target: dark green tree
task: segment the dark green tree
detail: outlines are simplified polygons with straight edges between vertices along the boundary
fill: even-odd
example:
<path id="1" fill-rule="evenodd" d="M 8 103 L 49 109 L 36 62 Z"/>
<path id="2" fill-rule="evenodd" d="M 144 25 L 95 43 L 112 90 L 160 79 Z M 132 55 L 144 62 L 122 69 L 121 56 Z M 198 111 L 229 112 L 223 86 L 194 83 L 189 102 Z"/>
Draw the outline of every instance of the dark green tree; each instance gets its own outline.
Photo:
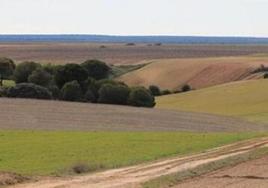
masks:
<path id="1" fill-rule="evenodd" d="M 84 100 L 82 98 L 83 94 L 82 96 L 82 91 L 79 83 L 77 83 L 79 82 L 75 80 L 70 82 L 65 83 L 61 90 L 62 95 L 62 99 L 68 101 L 80 101 Z"/>
<path id="2" fill-rule="evenodd" d="M 154 96 L 151 95 L 150 90 L 149 92 L 146 88 L 140 87 L 135 87 L 137 88 L 132 88 L 129 95 L 128 102 L 129 105 L 140 107 L 154 107 L 155 105 L 155 100 Z"/>
<path id="3" fill-rule="evenodd" d="M 3 80 L 5 79 L 9 79 L 13 74 L 16 66 L 15 65 L 14 61 L 10 59 L 6 58 L 0 58 L 0 86 L 4 85 L 3 84 Z"/>
<path id="4" fill-rule="evenodd" d="M 110 71 L 110 67 L 105 63 L 101 61 L 97 60 L 88 60 L 81 64 L 81 66 L 85 68 L 88 72 L 89 77 L 91 77 L 97 80 L 103 79 L 108 77 Z"/>
<path id="5" fill-rule="evenodd" d="M 16 83 L 24 83 L 28 81 L 28 77 L 32 74 L 32 72 L 39 68 L 41 68 L 41 65 L 37 63 L 33 62 L 24 62 L 18 65 L 17 66 L 14 73 L 14 76 Z"/>
<path id="6" fill-rule="evenodd" d="M 32 73 L 28 78 L 28 82 L 33 83 L 37 85 L 40 85 L 45 87 L 49 85 L 52 81 L 52 75 L 44 70 L 43 68 L 39 68 L 32 72 Z"/>
<path id="7" fill-rule="evenodd" d="M 149 90 L 153 96 L 160 96 L 161 94 L 161 92 L 158 86 L 152 85 L 150 87 L 149 85 Z"/>

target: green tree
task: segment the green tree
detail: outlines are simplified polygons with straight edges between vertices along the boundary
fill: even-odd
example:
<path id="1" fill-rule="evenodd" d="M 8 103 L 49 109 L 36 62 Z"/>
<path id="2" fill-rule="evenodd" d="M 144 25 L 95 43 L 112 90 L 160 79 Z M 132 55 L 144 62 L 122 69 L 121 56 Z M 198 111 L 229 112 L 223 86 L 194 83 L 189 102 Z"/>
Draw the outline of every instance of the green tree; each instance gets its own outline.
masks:
<path id="1" fill-rule="evenodd" d="M 81 83 L 87 79 L 88 78 L 88 74 L 86 69 L 85 69 L 79 65 L 75 64 L 67 64 L 64 66 L 58 67 L 55 76 L 55 81 L 59 88 L 62 88 L 65 83 L 70 82 L 75 80 Z"/>
<path id="2" fill-rule="evenodd" d="M 99 91 L 99 97 L 98 102 L 108 104 L 115 104 L 126 105 L 129 93 L 129 88 L 125 86 L 121 85 L 103 84 Z"/>
<path id="3" fill-rule="evenodd" d="M 105 63 L 101 61 L 97 60 L 88 60 L 81 64 L 81 66 L 85 68 L 88 72 L 89 77 L 91 77 L 97 80 L 103 79 L 108 77 L 110 71 L 110 67 Z"/>
<path id="4" fill-rule="evenodd" d="M 28 77 L 32 74 L 32 72 L 39 68 L 41 68 L 41 65 L 37 63 L 33 62 L 24 62 L 18 65 L 17 66 L 14 73 L 14 76 L 16 83 L 23 83 L 28 81 Z"/>
<path id="5" fill-rule="evenodd" d="M 149 90 L 153 96 L 160 96 L 161 94 L 161 92 L 158 86 L 152 85 L 150 87 L 149 85 Z"/>
<path id="6" fill-rule="evenodd" d="M 135 87 L 137 88 L 132 88 L 129 95 L 128 102 L 129 105 L 140 107 L 154 107 L 155 105 L 155 100 L 154 96 L 151 95 L 150 91 L 142 87 Z"/>
<path id="7" fill-rule="evenodd" d="M 0 58 L 0 86 L 4 85 L 3 84 L 3 79 L 9 79 L 13 74 L 16 66 L 15 65 L 14 61 L 10 59 L 6 58 Z"/>
<path id="8" fill-rule="evenodd" d="M 52 75 L 47 72 L 44 69 L 40 68 L 39 68 L 32 72 L 32 73 L 28 78 L 28 82 L 32 83 L 46 87 L 47 86 L 51 83 L 52 79 Z"/>
<path id="9" fill-rule="evenodd" d="M 68 101 L 82 101 L 82 92 L 79 82 L 75 80 L 76 81 L 73 81 L 65 83 L 61 90 L 62 95 L 62 99 Z"/>

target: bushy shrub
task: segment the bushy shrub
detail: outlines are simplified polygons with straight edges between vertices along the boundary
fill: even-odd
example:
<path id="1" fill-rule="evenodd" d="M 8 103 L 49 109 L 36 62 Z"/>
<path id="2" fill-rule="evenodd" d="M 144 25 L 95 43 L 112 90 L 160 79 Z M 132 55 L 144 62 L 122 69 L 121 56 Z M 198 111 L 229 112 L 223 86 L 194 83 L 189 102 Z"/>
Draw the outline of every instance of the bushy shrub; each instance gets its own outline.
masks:
<path id="1" fill-rule="evenodd" d="M 74 81 L 68 82 L 63 86 L 61 90 L 62 98 L 63 100 L 70 101 L 80 101 L 84 100 L 82 98 L 82 91 L 80 86 L 78 82 L 76 80 Z"/>
<path id="2" fill-rule="evenodd" d="M 0 97 L 7 97 L 8 89 L 10 88 L 6 87 L 1 87 L 0 90 Z"/>
<path id="3" fill-rule="evenodd" d="M 264 79 L 268 79 L 268 73 L 265 73 L 264 75 Z"/>
<path id="4" fill-rule="evenodd" d="M 182 85 L 181 91 L 183 92 L 187 92 L 192 90 L 191 86 L 187 84 L 186 83 L 183 87 Z"/>
<path id="5" fill-rule="evenodd" d="M 26 83 L 28 81 L 28 77 L 32 74 L 32 72 L 39 68 L 41 68 L 41 65 L 37 63 L 33 62 L 24 62 L 18 65 L 17 66 L 14 72 L 14 76 L 16 83 Z"/>
<path id="6" fill-rule="evenodd" d="M 158 86 L 152 85 L 150 87 L 149 85 L 149 90 L 153 96 L 160 96 L 161 94 L 161 92 Z"/>
<path id="7" fill-rule="evenodd" d="M 97 60 L 88 60 L 81 64 L 81 66 L 85 68 L 88 72 L 89 77 L 91 77 L 97 80 L 103 79 L 108 77 L 110 69 L 110 67 L 105 63 L 101 61 Z"/>
<path id="8" fill-rule="evenodd" d="M 45 69 L 39 68 L 32 72 L 32 73 L 28 78 L 28 82 L 32 83 L 46 87 L 47 86 L 51 83 L 52 79 L 52 75 L 44 70 Z"/>
<path id="9" fill-rule="evenodd" d="M 129 95 L 128 102 L 129 105 L 140 107 L 154 107 L 155 105 L 155 99 L 148 90 L 142 87 L 135 87 L 137 88 L 132 88 Z"/>
<path id="10" fill-rule="evenodd" d="M 58 87 L 61 88 L 62 88 L 65 83 L 70 82 L 74 80 L 79 81 L 77 82 L 81 83 L 87 79 L 88 78 L 88 74 L 86 69 L 85 69 L 79 65 L 75 64 L 67 64 L 64 66 L 62 66 L 57 69 L 55 76 L 55 81 Z"/>
<path id="11" fill-rule="evenodd" d="M 169 90 L 163 90 L 161 93 L 161 95 L 169 95 L 173 93 Z"/>
<path id="12" fill-rule="evenodd" d="M 47 87 L 50 92 L 51 92 L 53 99 L 60 99 L 61 97 L 61 90 L 55 85 L 52 84 Z"/>
<path id="13" fill-rule="evenodd" d="M 6 58 L 0 58 L 0 86 L 4 85 L 3 84 L 3 79 L 10 79 L 10 78 L 13 74 L 16 66 L 15 65 L 14 61 L 10 59 Z"/>
<path id="14" fill-rule="evenodd" d="M 86 93 L 85 94 L 84 98 L 86 102 L 90 102 L 93 103 L 97 101 L 95 100 L 97 100 L 95 95 L 92 91 L 91 89 L 88 89 Z"/>
<path id="15" fill-rule="evenodd" d="M 99 91 L 99 97 L 98 102 L 108 104 L 118 104 L 123 105 L 127 104 L 127 100 L 129 95 L 129 88 L 125 86 L 121 85 L 103 84 Z"/>
<path id="16" fill-rule="evenodd" d="M 52 95 L 51 94 L 47 88 L 30 83 L 22 83 L 18 84 L 14 87 L 9 88 L 7 94 L 8 97 L 19 98 L 26 98 L 43 99 L 52 99 Z"/>

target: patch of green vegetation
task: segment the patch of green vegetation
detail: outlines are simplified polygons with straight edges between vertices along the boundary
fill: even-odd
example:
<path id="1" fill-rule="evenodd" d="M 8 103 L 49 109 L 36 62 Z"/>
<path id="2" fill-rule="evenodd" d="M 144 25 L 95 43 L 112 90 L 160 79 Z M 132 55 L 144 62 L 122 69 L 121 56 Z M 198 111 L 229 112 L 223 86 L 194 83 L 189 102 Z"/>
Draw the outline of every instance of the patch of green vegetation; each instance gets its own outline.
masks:
<path id="1" fill-rule="evenodd" d="M 174 186 L 180 182 L 184 180 L 192 178 L 206 174 L 220 169 L 223 168 L 237 165 L 241 163 L 267 156 L 268 152 L 268 148 L 261 148 L 254 151 L 244 154 L 242 154 L 217 161 L 202 165 L 190 170 L 187 170 L 169 175 L 164 176 L 148 181 L 143 184 L 143 188 L 168 188 Z"/>
<path id="2" fill-rule="evenodd" d="M 148 63 L 144 64 L 140 64 L 132 65 L 113 65 L 112 68 L 110 76 L 110 78 L 116 78 L 125 74 L 129 72 L 137 70 L 147 65 Z"/>
<path id="3" fill-rule="evenodd" d="M 240 117 L 250 121 L 268 123 L 268 80 L 264 79 L 263 80 L 245 81 L 232 83 L 208 88 L 180 94 L 165 96 L 157 98 L 157 107 L 160 108 L 190 111 L 197 112 L 203 112 L 215 114 Z"/>
<path id="4" fill-rule="evenodd" d="M 3 86 L 6 87 L 11 87 L 15 86 L 15 82 L 12 80 L 3 80 Z"/>
<path id="5" fill-rule="evenodd" d="M 167 133 L 137 132 L 71 132 L 27 131 L 0 131 L 0 170 L 5 171 L 19 173 L 26 175 L 41 175 L 56 174 L 66 172 L 76 164 L 82 164 L 89 167 L 113 168 L 135 164 L 143 162 L 176 155 L 184 155 L 203 151 L 215 147 L 251 138 L 266 135 L 258 133 L 209 133 L 205 134 L 195 133 L 173 132 Z"/>

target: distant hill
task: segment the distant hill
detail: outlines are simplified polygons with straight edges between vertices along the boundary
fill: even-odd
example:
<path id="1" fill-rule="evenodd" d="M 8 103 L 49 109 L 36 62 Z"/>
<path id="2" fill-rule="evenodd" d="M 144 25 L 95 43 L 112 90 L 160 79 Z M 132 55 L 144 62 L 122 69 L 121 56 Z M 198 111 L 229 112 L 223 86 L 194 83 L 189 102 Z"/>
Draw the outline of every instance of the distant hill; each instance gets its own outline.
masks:
<path id="1" fill-rule="evenodd" d="M 268 38 L 264 38 L 242 37 L 204 37 L 182 36 L 122 36 L 100 35 L 0 35 L 0 42 L 96 42 L 119 43 L 155 43 L 178 44 L 268 44 Z"/>

